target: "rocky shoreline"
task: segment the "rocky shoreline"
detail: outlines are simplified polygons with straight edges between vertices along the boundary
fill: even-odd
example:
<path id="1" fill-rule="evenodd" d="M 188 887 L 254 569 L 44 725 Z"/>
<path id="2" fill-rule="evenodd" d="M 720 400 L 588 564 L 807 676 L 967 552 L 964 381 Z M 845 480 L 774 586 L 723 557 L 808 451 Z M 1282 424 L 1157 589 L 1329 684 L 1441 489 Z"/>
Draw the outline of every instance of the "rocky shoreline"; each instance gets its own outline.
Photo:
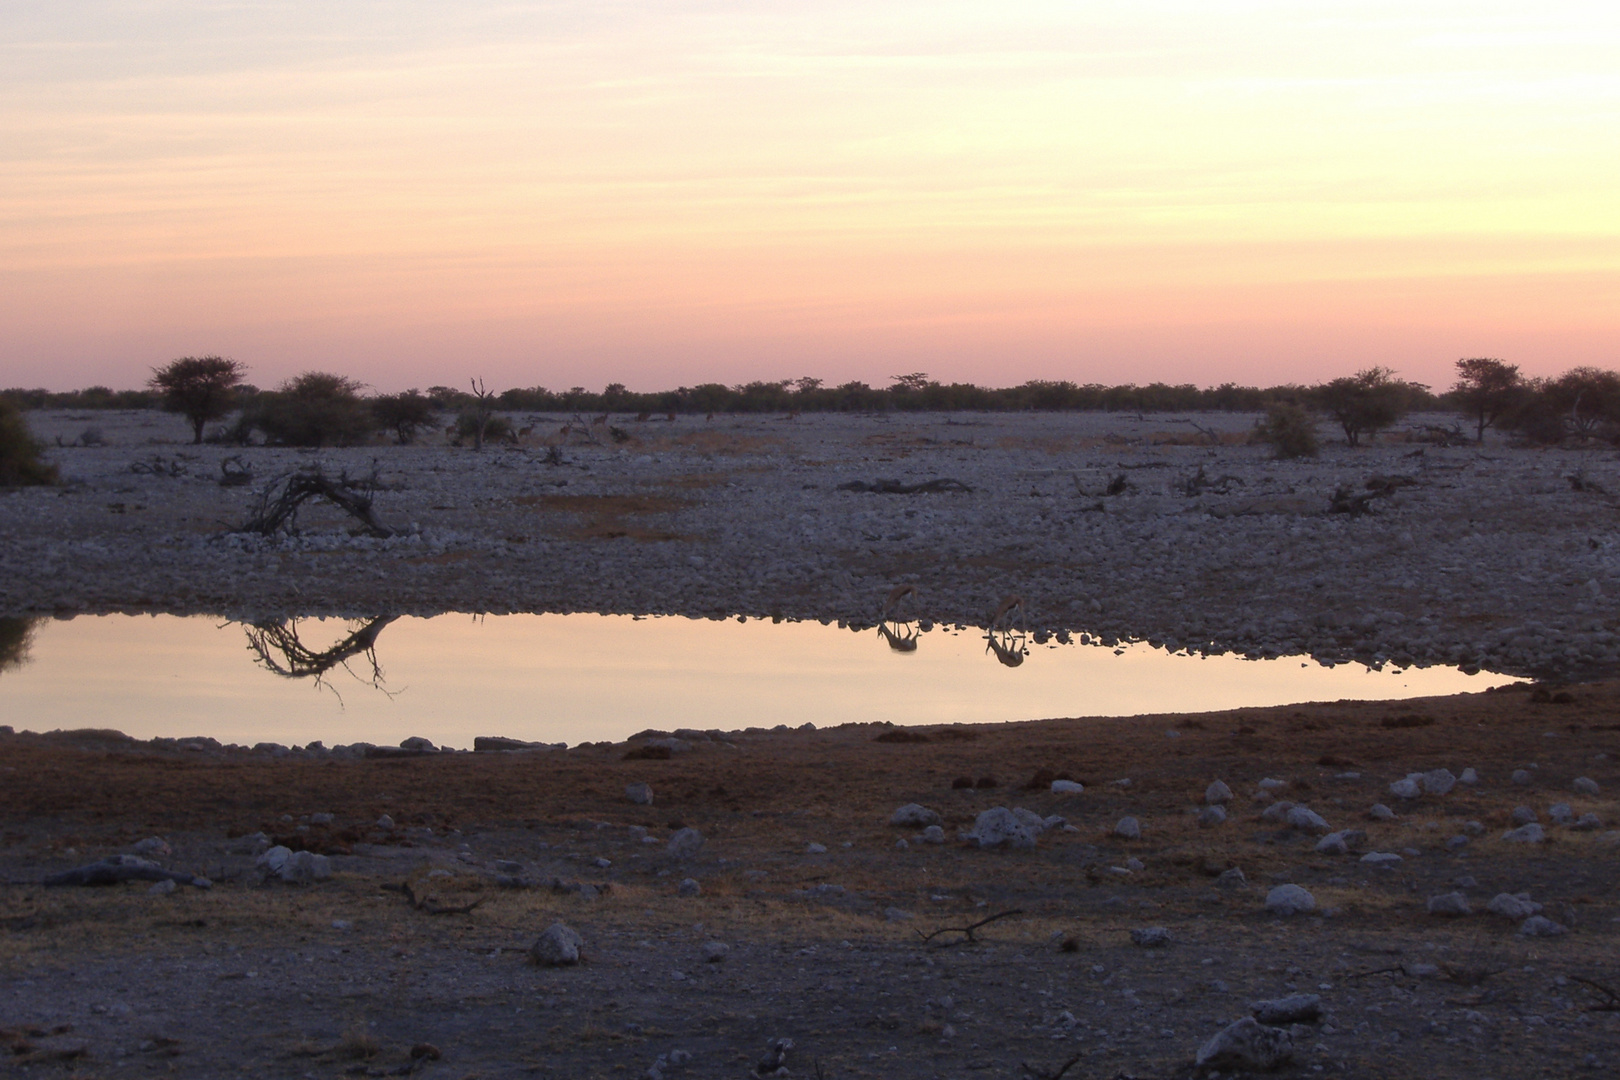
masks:
<path id="1" fill-rule="evenodd" d="M 915 615 L 940 624 L 984 625 L 1006 597 L 1018 597 L 1030 632 L 1152 642 L 1167 648 L 1405 666 L 1443 664 L 1552 678 L 1590 677 L 1620 671 L 1620 543 L 1614 537 L 1620 470 L 1615 451 L 1426 446 L 1397 431 L 1360 450 L 1328 442 L 1318 459 L 1281 463 L 1245 440 L 1254 417 L 1001 414 L 681 418 L 674 423 L 622 423 L 623 441 L 571 430 L 558 417 L 513 417 L 529 434 L 520 444 L 477 452 L 437 444 L 307 451 L 186 445 L 179 417 L 139 413 L 29 415 L 66 479 L 63 487 L 0 494 L 0 614 L 16 617 L 123 611 L 233 616 L 589 612 L 876 622 L 892 588 L 916 586 Z M 378 469 L 377 514 L 395 536 L 350 535 L 355 521 L 330 507 L 306 508 L 297 537 L 232 534 L 267 481 L 312 465 L 357 477 Z M 252 485 L 222 486 L 220 462 L 235 455 L 254 475 Z M 899 488 L 951 479 L 958 490 L 884 491 Z"/>

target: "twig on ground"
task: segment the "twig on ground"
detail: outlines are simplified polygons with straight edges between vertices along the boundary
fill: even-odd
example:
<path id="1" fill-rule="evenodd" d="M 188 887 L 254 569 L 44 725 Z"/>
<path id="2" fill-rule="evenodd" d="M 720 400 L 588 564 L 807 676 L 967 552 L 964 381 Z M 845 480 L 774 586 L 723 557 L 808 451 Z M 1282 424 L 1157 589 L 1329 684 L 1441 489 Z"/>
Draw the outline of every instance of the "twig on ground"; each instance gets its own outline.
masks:
<path id="1" fill-rule="evenodd" d="M 1027 1062 L 1020 1062 L 1021 1067 L 1032 1077 L 1036 1080 L 1060 1080 L 1068 1070 L 1081 1060 L 1083 1054 L 1077 1053 L 1061 1066 L 1054 1071 L 1036 1068 Z"/>
<path id="2" fill-rule="evenodd" d="M 920 929 L 916 931 L 925 944 L 942 934 L 951 933 L 960 933 L 966 936 L 962 940 L 947 943 L 941 947 L 977 941 L 974 931 L 996 921 L 1011 916 L 1023 914 L 1022 909 L 1011 909 L 993 915 L 965 927 L 944 927 L 925 934 Z"/>
<path id="3" fill-rule="evenodd" d="M 1620 994 L 1608 986 L 1588 978 L 1571 975 L 1571 979 L 1599 992 L 1605 995 L 1608 1000 L 1587 1006 L 1584 1011 L 1591 1012 L 1620 1012 Z"/>

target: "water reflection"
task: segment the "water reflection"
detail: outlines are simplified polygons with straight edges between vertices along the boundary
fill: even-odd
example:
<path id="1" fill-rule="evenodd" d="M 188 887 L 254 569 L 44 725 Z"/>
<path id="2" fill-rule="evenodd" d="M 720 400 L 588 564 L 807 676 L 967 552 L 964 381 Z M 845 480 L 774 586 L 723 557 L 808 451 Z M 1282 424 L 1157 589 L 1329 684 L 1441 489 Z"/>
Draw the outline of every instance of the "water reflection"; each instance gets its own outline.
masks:
<path id="1" fill-rule="evenodd" d="M 878 633 L 888 644 L 893 651 L 905 653 L 917 651 L 920 631 L 917 623 L 908 621 L 904 622 L 890 619 L 879 624 Z"/>
<path id="2" fill-rule="evenodd" d="M 20 668 L 29 661 L 29 651 L 34 639 L 34 626 L 38 619 L 18 618 L 0 618 L 0 672 Z"/>
<path id="3" fill-rule="evenodd" d="M 897 723 L 968 723 L 1059 716 L 1167 713 L 1351 698 L 1386 699 L 1483 689 L 1509 680 L 1439 668 L 1376 672 L 1354 664 L 1326 668 L 1300 657 L 1269 661 L 1169 653 L 1144 643 L 1044 645 L 1043 637 L 1016 626 L 935 628 L 921 619 L 887 618 L 874 641 L 870 626 L 853 635 L 822 624 L 576 614 L 322 619 L 223 623 L 210 617 L 110 616 L 0 621 L 0 719 L 20 729 L 82 728 L 87 716 L 138 737 L 208 735 L 227 742 L 395 742 L 416 734 L 456 747 L 488 734 L 552 743 L 619 739 L 650 725 L 666 729 L 825 726 L 880 715 Z M 343 686 L 347 670 L 364 690 L 337 700 L 310 687 Z"/>
<path id="4" fill-rule="evenodd" d="M 381 616 L 369 620 L 350 620 L 344 625 L 348 632 L 341 640 L 323 649 L 312 648 L 302 640 L 299 619 L 286 619 L 243 624 L 250 650 L 262 667 L 280 676 L 295 679 L 312 678 L 317 687 L 328 685 L 325 677 L 339 666 L 360 681 L 382 691 L 385 674 L 376 655 L 376 641 L 382 630 L 398 616 Z M 347 662 L 356 657 L 364 657 L 371 670 L 369 679 L 356 674 Z"/>
<path id="5" fill-rule="evenodd" d="M 1022 629 L 1003 628 L 999 629 L 992 627 L 986 632 L 987 652 L 991 652 L 1002 665 L 1009 667 L 1019 667 L 1029 654 L 1027 632 Z"/>

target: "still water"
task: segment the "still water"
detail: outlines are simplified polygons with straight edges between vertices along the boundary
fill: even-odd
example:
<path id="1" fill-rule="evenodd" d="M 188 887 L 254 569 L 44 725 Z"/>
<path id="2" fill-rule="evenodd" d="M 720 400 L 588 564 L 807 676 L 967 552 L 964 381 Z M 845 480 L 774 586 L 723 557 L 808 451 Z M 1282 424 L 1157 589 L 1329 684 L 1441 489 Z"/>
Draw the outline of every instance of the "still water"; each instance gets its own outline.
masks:
<path id="1" fill-rule="evenodd" d="M 1386 699 L 1476 691 L 1512 680 L 1487 673 L 1472 676 L 1447 668 L 1372 671 L 1358 664 L 1326 668 L 1301 657 L 1264 661 L 1167 653 L 1139 643 L 1117 650 L 1097 645 L 1038 643 L 1019 634 L 943 629 L 922 633 L 906 623 L 856 633 L 822 624 L 577 614 L 409 617 L 372 620 L 305 619 L 253 625 L 208 617 L 100 616 L 31 622 L 0 620 L 0 721 L 19 729 L 114 728 L 136 737 L 205 735 L 227 743 L 393 743 L 417 734 L 443 745 L 468 748 L 477 734 L 571 743 L 623 738 L 643 728 L 719 728 L 882 721 L 904 724 L 999 721 L 1210 710 L 1347 698 Z"/>

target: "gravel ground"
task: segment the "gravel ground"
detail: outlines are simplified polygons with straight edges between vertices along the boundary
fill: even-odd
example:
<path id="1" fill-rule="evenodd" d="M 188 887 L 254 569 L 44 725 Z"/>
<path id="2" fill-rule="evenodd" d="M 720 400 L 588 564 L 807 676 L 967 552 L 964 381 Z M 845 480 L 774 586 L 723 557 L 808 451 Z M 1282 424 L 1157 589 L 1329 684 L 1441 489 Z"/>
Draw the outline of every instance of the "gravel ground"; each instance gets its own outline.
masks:
<path id="1" fill-rule="evenodd" d="M 183 420 L 159 413 L 87 414 L 31 413 L 67 484 L 0 494 L 0 614 L 155 611 L 236 616 L 527 611 L 735 615 L 874 622 L 891 587 L 914 583 L 924 619 L 981 626 L 1004 597 L 1021 596 L 1029 629 L 1257 655 L 1308 653 L 1327 660 L 1455 665 L 1546 676 L 1590 676 L 1620 670 L 1620 633 L 1611 597 L 1620 595 L 1620 546 L 1614 534 L 1620 466 L 1614 451 L 1526 450 L 1488 440 L 1483 447 L 1447 448 L 1408 442 L 1400 431 L 1360 450 L 1329 442 L 1317 460 L 1275 463 L 1264 448 L 1242 445 L 1253 416 L 1135 416 L 1079 414 L 726 417 L 645 423 L 613 420 L 627 440 L 560 432 L 563 418 L 517 415 L 523 444 L 476 452 L 439 444 L 311 451 L 186 446 Z M 375 510 L 399 535 L 383 540 L 348 535 L 353 522 L 328 507 L 305 512 L 299 537 L 225 536 L 269 478 L 308 464 L 363 475 L 375 461 L 385 485 Z M 891 478 L 911 483 L 949 477 L 973 490 L 902 495 L 840 490 L 840 484 Z M 1391 493 L 1357 516 L 1326 509 L 1339 486 L 1363 493 L 1371 477 L 1395 478 Z M 237 453 L 256 475 L 251 488 L 220 486 L 220 461 Z M 98 429 L 102 445 L 74 446 L 88 427 Z"/>
<path id="2" fill-rule="evenodd" d="M 1602 1009 L 1617 974 L 1617 683 L 1539 695 L 1529 687 L 1399 704 L 1341 703 L 1187 716 L 904 729 L 859 724 L 826 731 L 685 733 L 669 759 L 645 753 L 664 733 L 556 752 L 427 754 L 368 760 L 179 748 L 92 732 L 0 736 L 0 1040 L 11 1050 L 0 1071 L 31 1076 L 338 1077 L 750 1077 L 773 1039 L 792 1038 L 791 1076 L 1034 1079 L 1078 1058 L 1068 1077 L 1189 1078 L 1198 1047 L 1264 999 L 1317 994 L 1323 1014 L 1289 1029 L 1293 1054 L 1281 1075 L 1474 1080 L 1614 1075 L 1620 1014 Z M 212 878 L 212 888 L 155 893 L 145 880 L 102 888 L 41 888 L 44 876 L 116 853 L 144 853 L 166 867 Z M 1026 850 L 982 850 L 955 837 L 996 805 L 1061 816 Z M 328 855 L 332 877 L 299 885 L 261 878 L 253 855 L 272 841 Z M 532 965 L 528 947 L 558 920 L 584 937 L 579 966 Z M 1335 830 L 1360 830 L 1343 852 L 1271 812 L 1286 801 L 1309 806 Z M 1526 893 L 1559 928 L 1551 937 L 1485 908 L 1500 893 Z M 1474 781 L 1401 799 L 1389 789 L 1410 771 L 1442 768 Z M 944 819 L 943 843 L 889 822 L 896 807 L 916 801 Z M 1267 911 L 1269 893 L 1284 884 L 1308 889 L 1317 909 L 1285 918 Z M 1204 826 L 1195 817 L 1214 778 L 1232 789 L 1225 822 Z M 1537 844 L 1506 839 L 1522 806 L 1546 829 Z M 1005 913 L 969 941 L 918 935 Z M 703 847 L 677 856 L 668 843 L 685 827 L 701 830 Z M 1559 803 L 1602 820 L 1596 829 L 1559 824 Z M 1458 893 L 1471 914 L 1434 914 L 1429 899 Z M 1083 782 L 1076 794 L 1048 790 L 1052 771 Z M 653 805 L 631 803 L 626 785 L 649 784 Z M 1168 940 L 1145 948 L 1132 933 L 1157 927 Z M 1141 824 L 1134 840 L 1114 828 L 1127 814 Z"/>

